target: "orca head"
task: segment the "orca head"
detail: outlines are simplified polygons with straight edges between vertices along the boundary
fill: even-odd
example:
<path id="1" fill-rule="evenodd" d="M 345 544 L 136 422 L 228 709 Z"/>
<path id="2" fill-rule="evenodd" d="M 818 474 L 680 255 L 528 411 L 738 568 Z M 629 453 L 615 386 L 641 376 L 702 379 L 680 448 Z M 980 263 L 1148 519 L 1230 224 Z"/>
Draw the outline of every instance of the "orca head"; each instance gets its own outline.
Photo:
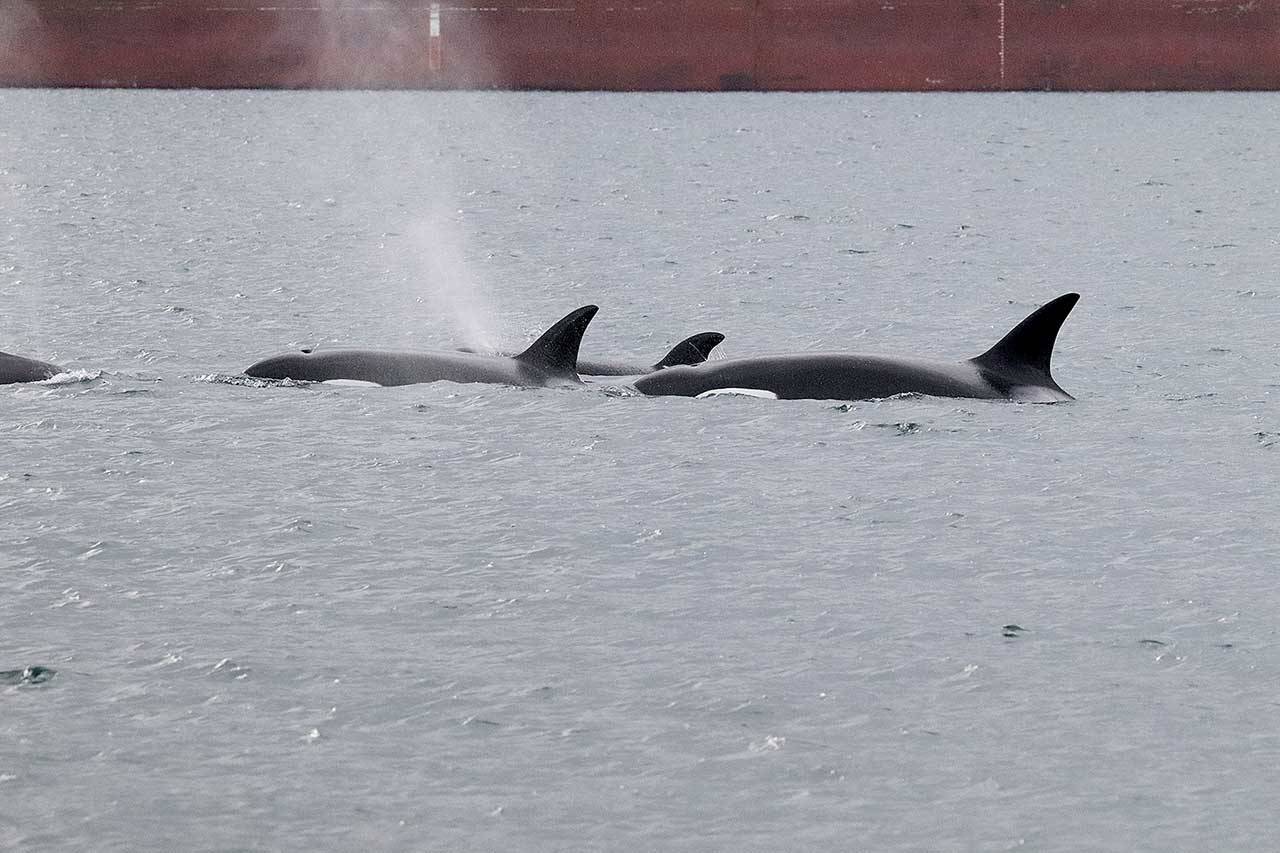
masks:
<path id="1" fill-rule="evenodd" d="M 261 360 L 251 365 L 245 369 L 244 374 L 253 378 L 276 379 L 305 379 L 308 359 L 311 353 L 310 349 L 305 349 L 298 353 L 288 353 Z"/>

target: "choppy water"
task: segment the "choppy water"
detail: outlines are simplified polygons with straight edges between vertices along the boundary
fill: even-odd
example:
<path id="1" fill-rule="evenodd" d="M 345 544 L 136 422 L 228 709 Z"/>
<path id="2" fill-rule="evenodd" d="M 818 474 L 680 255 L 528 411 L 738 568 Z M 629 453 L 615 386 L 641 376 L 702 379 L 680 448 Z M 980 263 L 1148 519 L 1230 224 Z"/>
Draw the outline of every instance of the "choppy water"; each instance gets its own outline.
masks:
<path id="1" fill-rule="evenodd" d="M 618 95 L 0 91 L 0 347 L 72 367 L 72 381 L 0 390 L 0 847 L 28 850 L 565 850 L 1080 850 L 1265 849 L 1273 836 L 1280 757 L 1278 296 L 1280 98 L 1269 95 Z M 220 381 L 261 356 L 298 345 L 518 345 L 578 304 L 601 304 L 583 353 L 652 360 L 692 331 L 721 329 L 728 355 L 819 349 L 966 358 L 984 349 L 1037 304 L 1071 289 L 1084 295 L 1059 340 L 1054 374 L 1079 401 L 1053 407 L 919 398 L 853 403 L 638 398 L 600 386 L 568 391 L 466 386 L 260 388 Z M 56 668 L 52 679 L 22 677 L 29 665 Z"/>

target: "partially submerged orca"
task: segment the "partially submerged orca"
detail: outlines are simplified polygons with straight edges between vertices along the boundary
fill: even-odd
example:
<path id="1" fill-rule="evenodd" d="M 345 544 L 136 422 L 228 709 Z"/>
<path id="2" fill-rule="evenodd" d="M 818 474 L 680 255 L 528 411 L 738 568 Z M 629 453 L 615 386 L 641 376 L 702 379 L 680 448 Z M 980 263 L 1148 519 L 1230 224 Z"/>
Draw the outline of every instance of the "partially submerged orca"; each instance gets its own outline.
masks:
<path id="1" fill-rule="evenodd" d="M 1035 310 L 987 352 L 963 362 L 952 363 L 919 359 L 843 354 L 799 354 L 726 360 L 695 367 L 672 367 L 641 378 L 633 384 L 646 395 L 696 396 L 721 389 L 767 392 L 782 399 L 823 399 L 852 400 L 882 398 L 906 392 L 937 396 L 1046 402 L 1074 399 L 1051 378 L 1050 360 L 1058 331 L 1080 296 L 1068 292 Z"/>
<path id="2" fill-rule="evenodd" d="M 600 361 L 579 361 L 578 372 L 583 375 L 602 376 L 628 376 L 645 374 L 677 365 L 696 365 L 705 362 L 714 348 L 724 340 L 724 335 L 718 332 L 702 332 L 693 335 L 680 342 L 655 364 L 641 365 Z"/>
<path id="3" fill-rule="evenodd" d="M 56 365 L 0 351 L 0 384 L 20 383 L 42 381 L 64 372 L 62 368 Z"/>
<path id="4" fill-rule="evenodd" d="M 523 352 L 513 357 L 480 355 L 456 352 L 424 352 L 348 349 L 291 352 L 259 361 L 244 371 L 250 377 L 309 381 L 352 380 L 392 386 L 441 381 L 464 383 L 488 383 L 536 387 L 581 381 L 576 371 L 577 356 L 582 336 L 598 307 L 590 304 L 577 309 L 560 320 Z"/>
<path id="5" fill-rule="evenodd" d="M 680 342 L 655 364 L 643 365 L 593 360 L 578 360 L 577 365 L 578 375 L 603 376 L 632 376 L 645 374 L 676 365 L 694 365 L 703 363 L 718 344 L 724 340 L 724 335 L 718 332 L 702 332 L 693 335 Z M 463 352 L 475 352 L 470 348 L 459 348 Z"/>

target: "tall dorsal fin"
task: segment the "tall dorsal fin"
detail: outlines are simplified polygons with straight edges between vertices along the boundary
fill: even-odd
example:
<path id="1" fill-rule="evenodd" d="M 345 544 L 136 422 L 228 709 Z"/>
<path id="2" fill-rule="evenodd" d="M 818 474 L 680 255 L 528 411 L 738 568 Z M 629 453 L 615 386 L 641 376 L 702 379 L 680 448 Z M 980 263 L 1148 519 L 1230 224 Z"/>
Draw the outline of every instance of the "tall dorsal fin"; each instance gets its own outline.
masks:
<path id="1" fill-rule="evenodd" d="M 598 310 L 598 306 L 588 305 L 569 313 L 550 328 L 530 346 L 514 358 L 529 365 L 549 372 L 576 375 L 579 346 L 583 335 L 591 320 Z"/>
<path id="2" fill-rule="evenodd" d="M 677 365 L 695 365 L 705 362 L 713 349 L 724 340 L 724 335 L 717 332 L 702 332 L 689 337 L 679 343 L 661 360 L 654 367 L 659 369 Z"/>
<path id="3" fill-rule="evenodd" d="M 1045 304 L 1025 318 L 989 350 L 970 360 L 981 367 L 999 371 L 1025 371 L 1029 369 L 1042 374 L 1052 382 L 1050 375 L 1050 362 L 1057 335 L 1063 323 L 1079 299 L 1079 293 L 1067 293 Z"/>

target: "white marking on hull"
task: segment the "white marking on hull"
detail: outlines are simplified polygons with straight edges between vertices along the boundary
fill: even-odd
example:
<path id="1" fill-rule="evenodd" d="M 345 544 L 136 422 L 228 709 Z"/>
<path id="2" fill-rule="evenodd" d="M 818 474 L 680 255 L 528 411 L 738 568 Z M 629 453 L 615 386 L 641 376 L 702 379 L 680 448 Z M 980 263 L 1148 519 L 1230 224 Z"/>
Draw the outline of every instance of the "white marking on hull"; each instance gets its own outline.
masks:
<path id="1" fill-rule="evenodd" d="M 429 69 L 433 72 L 439 72 L 442 66 L 441 23 L 440 3 L 431 3 L 429 13 L 429 30 L 428 59 Z"/>
<path id="2" fill-rule="evenodd" d="M 999 15 L 999 68 L 1001 88 L 1004 88 L 1005 82 L 1006 48 L 1006 17 L 1005 0 L 1000 0 Z"/>

